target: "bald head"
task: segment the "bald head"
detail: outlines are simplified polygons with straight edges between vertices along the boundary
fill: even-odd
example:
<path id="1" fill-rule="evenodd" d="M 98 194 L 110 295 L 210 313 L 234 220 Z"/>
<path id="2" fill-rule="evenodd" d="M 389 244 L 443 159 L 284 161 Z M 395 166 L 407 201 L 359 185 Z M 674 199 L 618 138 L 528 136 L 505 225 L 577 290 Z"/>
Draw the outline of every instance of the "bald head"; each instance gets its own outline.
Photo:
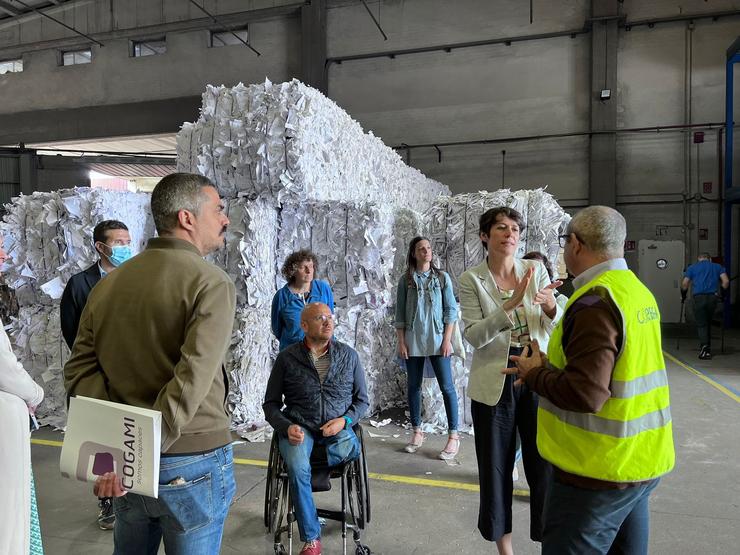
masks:
<path id="1" fill-rule="evenodd" d="M 333 315 L 330 308 L 324 303 L 317 302 L 308 304 L 303 310 L 301 314 L 301 327 L 309 343 L 324 343 L 329 341 L 333 335 L 334 325 Z"/>
<path id="2" fill-rule="evenodd" d="M 626 238 L 626 222 L 623 216 L 615 209 L 605 206 L 594 205 L 583 209 L 575 214 L 568 225 L 568 233 L 574 233 L 579 239 L 593 254 L 605 259 L 622 258 L 624 253 L 624 242 Z"/>

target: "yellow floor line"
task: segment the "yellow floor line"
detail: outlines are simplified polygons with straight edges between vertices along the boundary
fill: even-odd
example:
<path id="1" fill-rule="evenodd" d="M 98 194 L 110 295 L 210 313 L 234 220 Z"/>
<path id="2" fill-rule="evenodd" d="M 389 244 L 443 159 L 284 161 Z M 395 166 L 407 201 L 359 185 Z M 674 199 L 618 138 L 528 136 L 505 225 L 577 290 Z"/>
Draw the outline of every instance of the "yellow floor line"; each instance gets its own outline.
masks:
<path id="1" fill-rule="evenodd" d="M 50 446 L 60 447 L 64 444 L 60 441 L 51 440 L 37 439 L 31 439 L 31 444 Z"/>
<path id="2" fill-rule="evenodd" d="M 410 476 L 376 473 L 368 473 L 369 478 L 376 480 L 417 486 L 453 489 L 475 492 L 479 492 L 479 485 L 470 483 L 414 477 Z M 251 466 L 267 467 L 269 461 L 257 459 L 253 459 L 233 458 L 236 464 Z M 59 441 L 39 439 L 31 439 L 31 444 L 57 447 L 61 447 L 63 442 Z M 513 495 L 520 497 L 529 497 L 529 490 L 514 489 Z"/>
<path id="3" fill-rule="evenodd" d="M 727 388 L 701 372 L 684 363 L 669 353 L 664 351 L 664 355 L 670 360 L 709 384 L 738 403 L 740 403 L 740 396 L 731 391 Z"/>

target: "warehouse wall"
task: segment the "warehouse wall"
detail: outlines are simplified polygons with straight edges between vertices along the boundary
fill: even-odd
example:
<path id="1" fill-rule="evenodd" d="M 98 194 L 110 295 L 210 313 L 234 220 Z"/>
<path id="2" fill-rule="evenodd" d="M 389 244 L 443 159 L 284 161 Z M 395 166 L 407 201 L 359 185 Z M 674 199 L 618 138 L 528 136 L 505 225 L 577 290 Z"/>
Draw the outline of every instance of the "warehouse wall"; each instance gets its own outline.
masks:
<path id="1" fill-rule="evenodd" d="M 38 41 L 57 41 L 73 35 L 51 22 L 33 16 L 19 26 L 0 25 L 0 60 L 24 51 L 25 71 L 0 77 L 0 138 L 8 140 L 2 129 L 21 129 L 29 121 L 35 137 L 70 138 L 176 130 L 178 121 L 195 118 L 198 97 L 205 84 L 285 80 L 300 73 L 300 18 L 277 16 L 250 23 L 251 42 L 263 53 L 259 58 L 244 47 L 206 48 L 207 32 L 202 29 L 167 32 L 168 54 L 136 59 L 128 57 L 129 29 L 149 30 L 203 17 L 190 3 L 177 0 L 79 0 L 72 9 L 62 7 L 53 12 L 85 33 L 103 33 L 105 47 L 95 47 L 92 65 L 57 67 L 57 47 L 42 48 Z M 588 131 L 590 116 L 591 33 L 462 49 L 328 64 L 329 95 L 366 127 L 392 145 L 492 139 Z M 691 31 L 686 21 L 620 29 L 615 97 L 620 128 L 722 121 L 724 117 L 724 53 L 739 33 L 740 17 L 696 20 Z M 353 0 L 327 0 L 328 57 L 581 29 L 590 14 L 590 1 L 534 2 L 533 23 L 529 22 L 529 3 L 518 0 L 373 0 L 367 2 L 389 38 L 385 41 L 360 2 Z M 617 143 L 617 190 L 619 207 L 630 217 L 630 239 L 657 238 L 687 240 L 691 259 L 699 249 L 717 253 L 716 200 L 718 189 L 717 131 L 705 131 L 705 143 L 694 145 L 691 132 L 620 134 Z M 441 161 L 435 148 L 409 150 L 410 163 L 459 192 L 508 186 L 531 187 L 545 184 L 570 208 L 587 204 L 589 177 L 589 139 L 585 136 L 441 148 Z M 740 0 L 658 0 L 650 2 L 625 0 L 620 7 L 628 22 L 691 13 L 740 10 Z M 289 1 L 207 1 L 205 6 L 219 16 L 295 4 Z M 712 183 L 702 202 L 682 200 L 704 191 L 704 183 Z M 740 140 L 738 144 L 736 172 L 740 175 Z M 699 240 L 699 228 L 707 229 L 707 239 Z M 131 117 L 149 112 L 163 117 Z"/>

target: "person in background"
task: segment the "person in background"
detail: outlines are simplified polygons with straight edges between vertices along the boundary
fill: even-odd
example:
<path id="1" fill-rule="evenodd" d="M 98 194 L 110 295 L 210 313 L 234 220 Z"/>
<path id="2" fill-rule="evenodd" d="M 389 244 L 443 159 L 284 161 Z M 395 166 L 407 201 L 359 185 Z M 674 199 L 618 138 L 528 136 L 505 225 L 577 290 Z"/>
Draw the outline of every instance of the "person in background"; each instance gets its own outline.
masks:
<path id="1" fill-rule="evenodd" d="M 415 453 L 422 445 L 424 438 L 421 426 L 421 388 L 424 375 L 424 366 L 426 359 L 430 361 L 442 393 L 448 424 L 448 438 L 446 446 L 438 455 L 443 460 L 453 459 L 459 451 L 460 439 L 458 432 L 458 399 L 451 373 L 452 336 L 454 324 L 457 319 L 457 302 L 454 296 L 452 282 L 448 274 L 440 270 L 434 265 L 431 243 L 427 238 L 418 236 L 410 241 L 407 257 L 407 269 L 398 284 L 395 314 L 395 325 L 397 332 L 399 357 L 405 360 L 408 377 L 408 399 L 411 423 L 414 431 L 411 441 L 404 448 L 407 453 Z"/>
<path id="2" fill-rule="evenodd" d="M 205 176 L 177 172 L 161 179 L 151 194 L 151 210 L 158 236 L 149 240 L 146 249 L 96 285 L 84 309 L 70 359 L 64 366 L 65 389 L 70 396 L 79 395 L 161 411 L 162 436 L 158 499 L 123 491 L 116 473 L 108 473 L 97 481 L 93 491 L 100 497 L 115 497 L 114 555 L 156 555 L 163 540 L 167 555 L 192 555 L 217 554 L 220 550 L 224 524 L 236 489 L 228 407 L 228 378 L 222 363 L 231 340 L 236 301 L 235 284 L 223 270 L 203 259 L 207 255 L 223 247 L 229 221 L 216 188 Z"/>
<path id="3" fill-rule="evenodd" d="M 551 473 L 550 465 L 540 457 L 536 446 L 538 397 L 526 386 L 515 385 L 511 376 L 504 377 L 501 372 L 508 366 L 509 356 L 518 354 L 534 339 L 545 345 L 552 330 L 562 315 L 562 308 L 555 302 L 554 291 L 560 282 L 551 283 L 544 265 L 536 261 L 515 258 L 524 221 L 516 210 L 498 206 L 487 211 L 480 217 L 479 235 L 487 257 L 482 263 L 468 270 L 460 277 L 459 284 L 465 338 L 475 348 L 468 386 L 470 398 L 480 485 L 480 503 L 478 527 L 485 540 L 495 541 L 500 555 L 512 555 L 512 514 L 513 474 L 516 446 L 515 434 L 518 430 L 521 440 L 525 474 L 530 487 L 530 538 L 541 542 L 544 500 Z"/>
<path id="4" fill-rule="evenodd" d="M 35 546 L 32 542 L 31 532 L 33 499 L 29 416 L 43 400 L 44 391 L 28 374 L 13 353 L 9 339 L 1 322 L 0 324 L 0 421 L 2 428 L 0 435 L 0 523 L 0 553 L 25 555 L 31 553 L 37 553 L 40 547 L 40 536 Z M 2 237 L 0 237 L 0 267 L 5 261 L 8 255 L 4 252 Z"/>
<path id="5" fill-rule="evenodd" d="M 729 291 L 730 282 L 725 268 L 719 264 L 712 262 L 709 253 L 701 253 L 698 257 L 698 262 L 689 266 L 686 270 L 681 286 L 681 303 L 685 302 L 689 287 L 691 286 L 694 308 L 694 314 L 699 338 L 700 350 L 699 359 L 708 360 L 712 359 L 711 348 L 711 324 L 716 309 L 719 289 L 723 298 Z"/>
<path id="6" fill-rule="evenodd" d="M 554 466 L 554 477 L 546 499 L 542 555 L 620 554 L 641 555 L 648 554 L 649 518 L 649 497 L 663 475 L 672 469 L 675 461 L 668 381 L 662 349 L 659 308 L 653 295 L 628 268 L 623 256 L 626 222 L 616 210 L 603 206 L 592 206 L 575 213 L 560 241 L 568 270 L 574 277 L 574 292 L 566 306 L 564 316 L 551 335 L 546 357 L 535 342 L 519 357 L 511 357 L 517 366 L 504 371 L 540 395 L 537 443 L 540 454 Z"/>
<path id="7" fill-rule="evenodd" d="M 131 239 L 127 226 L 122 222 L 115 220 L 106 220 L 97 224 L 93 231 L 94 247 L 99 257 L 97 261 L 85 270 L 71 276 L 65 287 L 60 304 L 60 318 L 63 338 L 71 351 L 78 330 L 80 318 L 90 292 L 102 277 L 113 271 L 132 256 Z"/>
<path id="8" fill-rule="evenodd" d="M 310 250 L 304 249 L 291 253 L 285 260 L 281 272 L 288 283 L 277 291 L 273 298 L 271 316 L 271 325 L 273 333 L 279 341 L 279 350 L 283 350 L 288 346 L 303 340 L 304 333 L 301 327 L 301 313 L 308 304 L 319 302 L 327 305 L 333 313 L 334 309 L 334 297 L 330 286 L 327 282 L 315 278 L 319 268 L 317 257 Z"/>
<path id="9" fill-rule="evenodd" d="M 60 322 L 63 337 L 71 352 L 76 337 L 81 315 L 91 291 L 101 278 L 114 270 L 132 256 L 130 235 L 127 226 L 122 222 L 115 220 L 106 220 L 97 224 L 93 231 L 94 247 L 98 254 L 99 259 L 85 270 L 71 276 L 65 287 L 60 304 Z M 97 520 L 100 530 L 113 530 L 115 523 L 115 517 L 111 498 L 104 498 L 99 500 L 100 511 Z"/>

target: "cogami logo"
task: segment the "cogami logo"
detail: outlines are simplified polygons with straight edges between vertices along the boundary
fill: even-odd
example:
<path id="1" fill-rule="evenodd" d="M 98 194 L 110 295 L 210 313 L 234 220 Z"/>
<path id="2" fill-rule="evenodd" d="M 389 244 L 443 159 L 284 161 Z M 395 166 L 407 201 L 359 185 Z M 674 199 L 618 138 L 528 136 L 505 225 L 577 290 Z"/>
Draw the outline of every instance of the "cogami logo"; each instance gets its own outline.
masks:
<path id="1" fill-rule="evenodd" d="M 123 451 L 106 445 L 88 441 L 81 444 L 79 451 L 78 460 L 76 471 L 76 477 L 81 480 L 87 480 L 91 471 L 94 476 L 101 476 L 108 472 L 119 472 L 124 463 Z"/>

